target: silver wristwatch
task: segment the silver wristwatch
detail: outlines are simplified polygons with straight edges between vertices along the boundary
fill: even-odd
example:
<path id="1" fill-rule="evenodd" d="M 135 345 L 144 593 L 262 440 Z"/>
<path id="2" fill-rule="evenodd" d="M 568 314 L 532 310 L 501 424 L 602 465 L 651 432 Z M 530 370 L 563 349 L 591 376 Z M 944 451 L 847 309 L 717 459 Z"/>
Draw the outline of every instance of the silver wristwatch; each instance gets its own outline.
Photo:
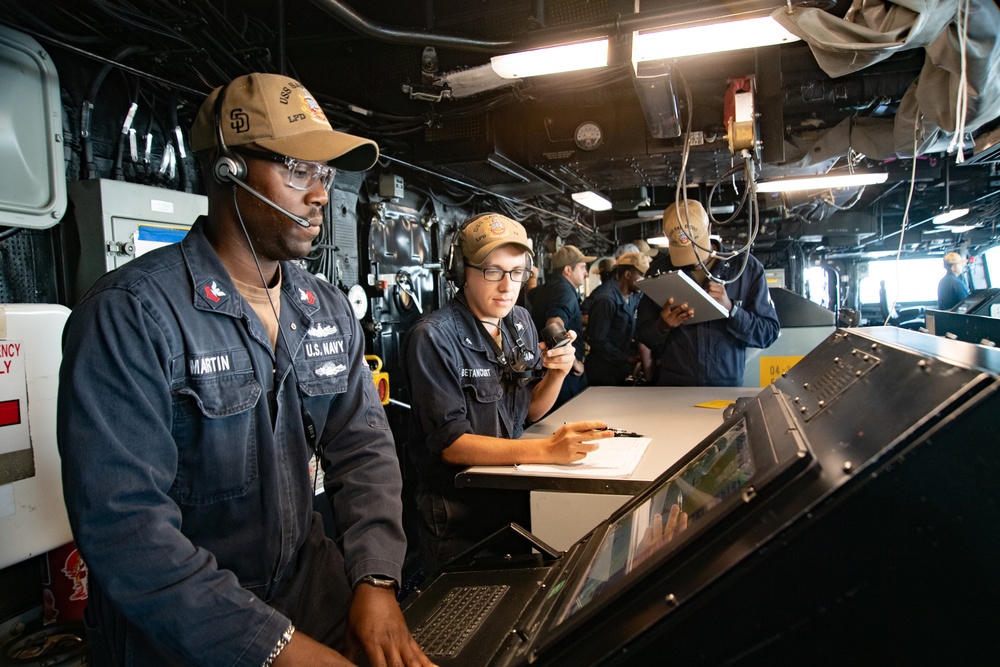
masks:
<path id="1" fill-rule="evenodd" d="M 387 577 L 375 575 L 366 575 L 359 580 L 358 584 L 367 584 L 379 588 L 393 589 L 396 592 L 400 591 L 398 582 L 394 579 Z"/>

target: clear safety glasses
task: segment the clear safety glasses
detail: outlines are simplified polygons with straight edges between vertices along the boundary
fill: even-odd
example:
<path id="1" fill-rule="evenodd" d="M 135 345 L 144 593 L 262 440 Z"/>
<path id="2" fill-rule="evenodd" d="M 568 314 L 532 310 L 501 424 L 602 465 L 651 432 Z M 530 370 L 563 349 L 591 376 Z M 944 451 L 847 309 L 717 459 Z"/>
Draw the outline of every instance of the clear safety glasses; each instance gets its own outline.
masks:
<path id="1" fill-rule="evenodd" d="M 328 190 L 332 187 L 337 170 L 331 166 L 317 162 L 307 161 L 267 152 L 242 148 L 237 152 L 261 159 L 283 163 L 288 171 L 286 182 L 288 186 L 301 191 L 309 191 L 318 181 L 323 184 L 324 189 Z"/>
<path id="2" fill-rule="evenodd" d="M 322 182 L 324 189 L 328 190 L 332 187 L 336 173 L 336 168 L 324 164 L 300 160 L 284 156 L 283 161 L 288 170 L 287 185 L 298 190 L 308 191 L 318 182 Z"/>

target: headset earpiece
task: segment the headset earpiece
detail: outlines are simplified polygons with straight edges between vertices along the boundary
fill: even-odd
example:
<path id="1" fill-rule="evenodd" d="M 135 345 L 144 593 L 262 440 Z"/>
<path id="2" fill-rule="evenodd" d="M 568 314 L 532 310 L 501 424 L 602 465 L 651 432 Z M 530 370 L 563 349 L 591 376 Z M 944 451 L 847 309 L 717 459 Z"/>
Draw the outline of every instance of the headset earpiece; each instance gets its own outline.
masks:
<path id="1" fill-rule="evenodd" d="M 229 155 L 221 155 L 217 158 L 213 168 L 213 172 L 217 181 L 224 183 L 231 181 L 234 176 L 240 180 L 244 180 L 245 173 L 246 169 L 245 164 L 239 156 L 234 160 L 231 154 Z"/>
<path id="2" fill-rule="evenodd" d="M 221 183 L 227 183 L 234 179 L 242 181 L 246 179 L 247 167 L 243 158 L 228 148 L 225 143 L 222 127 L 222 120 L 221 116 L 224 98 L 229 83 L 220 90 L 215 102 L 214 111 L 214 117 L 217 139 L 217 157 L 212 169 L 214 178 Z"/>
<path id="3" fill-rule="evenodd" d="M 459 239 L 461 228 L 455 234 L 449 250 L 449 255 L 447 269 L 447 277 L 457 288 L 461 289 L 464 284 L 464 260 Z"/>
<path id="4" fill-rule="evenodd" d="M 463 288 L 465 273 L 464 256 L 460 240 L 462 232 L 473 222 L 482 216 L 476 216 L 464 222 L 456 231 L 449 248 L 449 254 L 447 268 L 447 278 L 459 289 Z"/>

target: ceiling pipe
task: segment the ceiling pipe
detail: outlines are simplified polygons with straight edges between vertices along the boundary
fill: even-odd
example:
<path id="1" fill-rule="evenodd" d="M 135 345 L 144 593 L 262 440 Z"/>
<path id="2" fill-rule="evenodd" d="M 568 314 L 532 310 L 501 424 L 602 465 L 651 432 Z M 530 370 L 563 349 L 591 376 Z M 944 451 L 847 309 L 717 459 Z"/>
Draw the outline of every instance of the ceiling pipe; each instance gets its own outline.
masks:
<path id="1" fill-rule="evenodd" d="M 532 5 L 532 13 L 529 19 L 529 26 L 536 28 L 544 28 L 546 24 L 545 15 L 545 0 L 533 0 Z"/>
<path id="2" fill-rule="evenodd" d="M 483 40 L 452 35 L 434 34 L 424 31 L 391 27 L 372 22 L 339 0 L 310 0 L 314 4 L 356 32 L 374 39 L 394 43 L 493 53 L 509 52 L 605 37 L 622 37 L 635 31 L 676 26 L 716 17 L 734 20 L 749 15 L 759 15 L 763 11 L 784 7 L 785 3 L 780 0 L 736 0 L 719 4 L 697 2 L 681 8 L 652 10 L 534 31 L 518 40 Z"/>
<path id="3" fill-rule="evenodd" d="M 310 0 L 317 6 L 359 34 L 378 40 L 391 43 L 448 48 L 464 51 L 498 52 L 510 49 L 515 42 L 507 40 L 495 41 L 474 39 L 450 35 L 434 34 L 419 30 L 403 29 L 377 24 L 360 15 L 352 8 L 337 0 Z"/>

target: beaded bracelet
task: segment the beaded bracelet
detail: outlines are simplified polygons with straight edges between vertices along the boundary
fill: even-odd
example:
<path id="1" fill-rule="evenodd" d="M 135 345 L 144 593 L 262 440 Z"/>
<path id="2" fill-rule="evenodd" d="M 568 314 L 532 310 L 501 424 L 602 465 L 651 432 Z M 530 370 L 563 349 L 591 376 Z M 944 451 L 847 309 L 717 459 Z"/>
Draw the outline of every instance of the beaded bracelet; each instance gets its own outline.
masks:
<path id="1" fill-rule="evenodd" d="M 290 641 L 295 630 L 294 625 L 290 624 L 276 644 L 265 661 L 262 667 L 270 667 L 277 658 L 280 653 Z"/>

